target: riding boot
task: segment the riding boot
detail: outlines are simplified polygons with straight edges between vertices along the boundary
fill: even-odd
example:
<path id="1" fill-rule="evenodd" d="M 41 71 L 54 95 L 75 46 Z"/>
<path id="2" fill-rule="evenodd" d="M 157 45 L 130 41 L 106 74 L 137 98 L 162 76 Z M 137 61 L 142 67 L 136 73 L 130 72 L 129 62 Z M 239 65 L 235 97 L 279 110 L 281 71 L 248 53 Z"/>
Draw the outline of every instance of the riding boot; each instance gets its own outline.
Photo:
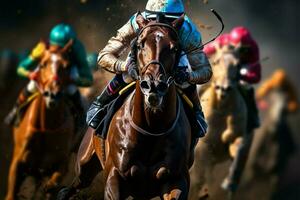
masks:
<path id="1" fill-rule="evenodd" d="M 246 103 L 248 113 L 247 118 L 247 132 L 252 132 L 252 131 L 260 126 L 260 121 L 259 114 L 255 99 L 255 93 L 253 88 L 251 86 L 251 88 L 243 86 L 240 86 L 239 89 L 242 95 L 244 100 Z"/>
<path id="2" fill-rule="evenodd" d="M 95 99 L 88 110 L 86 120 L 87 124 L 95 130 L 98 126 L 100 122 L 103 117 L 103 111 L 104 107 L 118 96 L 118 92 L 127 85 L 124 81 L 122 76 L 121 74 L 117 74 L 109 83 L 105 88 L 101 94 Z"/>
<path id="3" fill-rule="evenodd" d="M 189 166 L 190 168 L 193 164 L 194 160 L 194 154 L 195 148 L 197 144 L 200 137 L 204 137 L 207 131 L 207 125 L 205 121 L 204 114 L 203 114 L 199 98 L 197 93 L 196 86 L 197 85 L 192 85 L 184 90 L 185 95 L 186 94 L 193 104 L 193 106 L 194 116 L 190 120 L 192 124 L 191 126 L 192 128 L 192 135 L 191 148 L 189 160 Z"/>
<path id="4" fill-rule="evenodd" d="M 5 124 L 9 125 L 10 126 L 15 125 L 13 126 L 18 126 L 18 125 L 22 118 L 25 111 L 26 106 L 23 105 L 32 94 L 31 92 L 26 89 L 28 88 L 24 88 L 21 92 L 14 106 L 7 116 L 6 116 L 4 120 Z"/>
<path id="5" fill-rule="evenodd" d="M 204 137 L 207 131 L 207 127 L 208 127 L 203 114 L 202 109 L 198 95 L 196 88 L 196 85 L 192 85 L 184 90 L 185 95 L 186 94 L 193 104 L 193 109 L 196 121 L 196 126 L 194 131 L 194 137 L 197 138 Z"/>

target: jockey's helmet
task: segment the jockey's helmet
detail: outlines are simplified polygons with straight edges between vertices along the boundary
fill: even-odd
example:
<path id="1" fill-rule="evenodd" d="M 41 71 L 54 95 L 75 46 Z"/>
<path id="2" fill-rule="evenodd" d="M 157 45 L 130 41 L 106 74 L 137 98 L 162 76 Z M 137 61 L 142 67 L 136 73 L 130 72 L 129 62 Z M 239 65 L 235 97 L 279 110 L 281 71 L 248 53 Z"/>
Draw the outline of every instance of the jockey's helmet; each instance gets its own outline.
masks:
<path id="1" fill-rule="evenodd" d="M 158 14 L 163 14 L 168 18 L 179 18 L 184 12 L 184 5 L 182 0 L 148 0 L 145 11 L 145 17 L 149 19 L 154 18 L 156 18 Z"/>
<path id="2" fill-rule="evenodd" d="M 70 25 L 64 24 L 59 24 L 52 28 L 52 29 L 50 33 L 49 41 L 51 45 L 57 45 L 61 47 L 65 46 L 68 42 L 71 38 L 72 39 L 76 38 L 76 35 L 74 31 Z"/>

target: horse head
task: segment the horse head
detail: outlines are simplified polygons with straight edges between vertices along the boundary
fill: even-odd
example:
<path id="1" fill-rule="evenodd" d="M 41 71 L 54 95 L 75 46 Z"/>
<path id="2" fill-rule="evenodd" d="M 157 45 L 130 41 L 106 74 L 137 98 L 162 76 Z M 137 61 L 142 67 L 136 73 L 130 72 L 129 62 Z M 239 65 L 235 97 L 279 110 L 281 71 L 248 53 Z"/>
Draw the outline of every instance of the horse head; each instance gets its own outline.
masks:
<path id="1" fill-rule="evenodd" d="M 237 88 L 238 84 L 239 68 L 238 69 L 239 60 L 237 55 L 235 51 L 231 49 L 225 48 L 227 49 L 219 49 L 217 54 L 213 62 L 213 67 L 214 75 L 212 81 L 217 98 L 219 101 L 223 101 L 227 99 L 227 98 L 233 90 Z"/>
<path id="2" fill-rule="evenodd" d="M 63 48 L 51 47 L 46 51 L 40 62 L 38 70 L 38 77 L 36 81 L 38 88 L 43 96 L 46 103 L 46 108 L 51 108 L 57 106 L 60 99 L 63 95 L 66 87 L 70 82 L 70 70 L 69 51 L 72 45 L 73 41 L 74 40 L 70 40 Z"/>
<path id="3" fill-rule="evenodd" d="M 144 96 L 144 101 L 147 107 L 153 110 L 160 109 L 165 95 L 168 93 L 170 86 L 173 82 L 174 69 L 179 59 L 180 54 L 178 32 L 184 21 L 184 17 L 183 16 L 170 23 L 164 23 L 156 21 L 152 21 L 145 19 L 142 15 L 138 15 L 137 20 L 140 30 L 136 43 L 137 47 L 137 58 L 139 66 L 139 80 L 140 88 Z"/>
<path id="4" fill-rule="evenodd" d="M 257 98 L 260 109 L 269 111 L 269 116 L 276 121 L 281 121 L 283 116 L 284 119 L 287 114 L 297 112 L 299 108 L 299 105 L 295 87 L 291 81 L 288 77 L 285 71 L 281 69 L 277 69 L 271 76 L 269 79 L 265 80 L 263 84 L 258 88 L 256 98 Z"/>

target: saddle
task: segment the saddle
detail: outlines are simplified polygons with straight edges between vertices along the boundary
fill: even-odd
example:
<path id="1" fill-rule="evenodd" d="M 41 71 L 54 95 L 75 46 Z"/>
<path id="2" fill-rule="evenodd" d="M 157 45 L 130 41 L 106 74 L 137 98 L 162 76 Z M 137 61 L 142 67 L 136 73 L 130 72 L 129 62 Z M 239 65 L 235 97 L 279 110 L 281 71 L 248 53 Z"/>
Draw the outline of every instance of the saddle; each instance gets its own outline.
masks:
<path id="1" fill-rule="evenodd" d="M 103 139 L 106 139 L 110 123 L 115 113 L 120 109 L 124 102 L 130 94 L 134 91 L 135 87 L 132 86 L 135 84 L 131 84 L 130 87 L 125 88 L 125 90 L 122 90 L 117 98 L 112 101 L 106 105 L 102 108 L 101 113 L 102 118 L 100 122 L 95 130 L 95 134 L 99 137 Z"/>

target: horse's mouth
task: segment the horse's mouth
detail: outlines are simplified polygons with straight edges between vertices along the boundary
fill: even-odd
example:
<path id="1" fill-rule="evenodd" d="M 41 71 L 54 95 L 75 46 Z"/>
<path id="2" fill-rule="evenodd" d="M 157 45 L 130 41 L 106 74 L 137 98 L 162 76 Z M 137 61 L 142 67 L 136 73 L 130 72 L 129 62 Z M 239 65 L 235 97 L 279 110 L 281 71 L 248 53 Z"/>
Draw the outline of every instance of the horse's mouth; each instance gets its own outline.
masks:
<path id="1" fill-rule="evenodd" d="M 161 110 L 162 102 L 163 98 L 161 97 L 157 94 L 150 94 L 147 96 L 145 96 L 145 100 L 146 108 L 151 110 L 151 111 L 155 112 L 159 110 Z"/>

